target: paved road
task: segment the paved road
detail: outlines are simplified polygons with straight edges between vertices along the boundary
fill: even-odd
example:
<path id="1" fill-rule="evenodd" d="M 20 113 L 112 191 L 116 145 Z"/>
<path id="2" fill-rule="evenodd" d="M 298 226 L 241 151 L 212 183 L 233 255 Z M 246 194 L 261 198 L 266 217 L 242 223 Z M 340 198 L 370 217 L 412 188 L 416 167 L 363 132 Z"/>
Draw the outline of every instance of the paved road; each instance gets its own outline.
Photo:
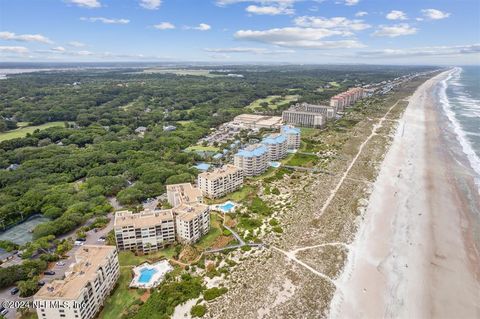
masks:
<path id="1" fill-rule="evenodd" d="M 51 276 L 47 276 L 41 275 L 40 279 L 48 283 L 55 279 L 62 279 L 69 268 L 75 261 L 74 256 L 77 251 L 82 246 L 75 246 L 66 254 L 68 258 L 61 260 L 66 264 L 63 266 L 57 266 L 55 263 L 49 270 L 55 271 L 55 275 Z M 99 242 L 100 237 L 105 236 L 113 227 L 114 220 L 113 213 L 108 214 L 110 221 L 106 227 L 95 232 L 94 230 L 87 232 L 86 245 L 104 245 L 106 242 Z M 32 300 L 32 297 L 26 298 L 20 298 L 18 294 L 12 296 L 10 291 L 14 286 L 0 290 L 0 301 L 9 300 L 9 301 L 28 300 Z M 16 314 L 16 309 L 9 309 L 8 313 L 5 317 L 9 319 L 15 318 Z M 70 233 L 57 238 L 66 238 L 70 237 L 75 238 L 75 231 Z M 21 263 L 21 259 L 17 257 L 14 261 L 9 261 L 9 264 Z"/>

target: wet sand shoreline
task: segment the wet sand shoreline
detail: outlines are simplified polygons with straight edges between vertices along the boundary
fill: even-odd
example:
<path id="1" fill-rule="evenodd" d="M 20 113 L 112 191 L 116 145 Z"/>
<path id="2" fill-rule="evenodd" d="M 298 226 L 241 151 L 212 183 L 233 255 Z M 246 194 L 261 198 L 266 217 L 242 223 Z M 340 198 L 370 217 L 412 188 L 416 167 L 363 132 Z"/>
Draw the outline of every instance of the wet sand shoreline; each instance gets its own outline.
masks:
<path id="1" fill-rule="evenodd" d="M 476 192 L 465 192 L 464 187 L 475 186 L 467 167 L 461 165 L 451 152 L 451 142 L 445 138 L 444 129 L 445 123 L 435 94 L 438 83 L 446 77 L 446 71 L 422 84 L 412 97 L 396 133 L 394 141 L 384 160 L 367 208 L 362 225 L 352 246 L 348 262 L 338 282 L 339 287 L 332 302 L 330 316 L 336 318 L 472 318 L 480 317 L 480 260 L 473 234 L 473 224 L 477 222 L 473 217 L 473 207 L 480 207 L 480 201 Z"/>

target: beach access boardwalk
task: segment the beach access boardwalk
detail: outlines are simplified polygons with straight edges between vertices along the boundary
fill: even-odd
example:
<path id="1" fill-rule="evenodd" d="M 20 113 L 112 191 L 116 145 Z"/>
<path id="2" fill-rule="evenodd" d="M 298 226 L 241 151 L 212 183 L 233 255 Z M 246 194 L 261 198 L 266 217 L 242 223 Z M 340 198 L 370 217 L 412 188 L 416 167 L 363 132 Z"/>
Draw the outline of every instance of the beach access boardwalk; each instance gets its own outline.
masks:
<path id="1" fill-rule="evenodd" d="M 240 248 L 245 246 L 256 247 L 262 247 L 266 246 L 262 243 L 245 243 L 245 241 L 231 228 L 223 224 L 222 226 L 229 231 L 230 231 L 235 238 L 238 242 L 238 244 L 237 244 L 215 249 L 209 249 L 205 250 L 205 253 L 213 253 L 234 249 Z"/>

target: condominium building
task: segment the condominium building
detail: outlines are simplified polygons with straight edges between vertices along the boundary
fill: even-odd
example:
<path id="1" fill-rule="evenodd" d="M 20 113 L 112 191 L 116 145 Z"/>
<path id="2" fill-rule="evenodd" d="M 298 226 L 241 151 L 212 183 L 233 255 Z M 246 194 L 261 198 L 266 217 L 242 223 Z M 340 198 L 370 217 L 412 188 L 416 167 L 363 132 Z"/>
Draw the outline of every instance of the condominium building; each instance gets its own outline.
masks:
<path id="1" fill-rule="evenodd" d="M 197 183 L 199 188 L 206 197 L 212 198 L 216 198 L 224 196 L 229 193 L 233 192 L 237 190 L 241 187 L 243 183 L 244 175 L 243 170 L 233 165 L 229 164 L 219 168 L 217 168 L 212 171 L 205 172 L 198 175 L 198 179 Z"/>
<path id="2" fill-rule="evenodd" d="M 283 111 L 282 116 L 283 119 L 286 124 L 304 127 L 319 128 L 323 127 L 326 122 L 326 118 L 321 114 L 302 111 L 290 109 Z"/>
<path id="3" fill-rule="evenodd" d="M 261 174 L 267 170 L 268 166 L 268 150 L 266 146 L 262 144 L 253 144 L 239 151 L 234 157 L 234 165 L 239 168 L 243 170 L 245 176 L 256 176 Z"/>
<path id="4" fill-rule="evenodd" d="M 267 147 L 268 157 L 268 161 L 275 161 L 284 158 L 287 154 L 287 137 L 279 132 L 275 134 L 271 134 L 267 136 L 262 140 L 262 144 L 263 144 Z"/>
<path id="5" fill-rule="evenodd" d="M 182 203 L 190 204 L 192 203 L 203 202 L 202 191 L 198 188 L 194 187 L 191 183 L 183 183 L 179 184 L 166 185 L 167 193 L 167 197 L 169 204 L 173 207 L 180 205 Z"/>
<path id="6" fill-rule="evenodd" d="M 356 88 L 352 88 L 346 91 L 336 95 L 330 99 L 330 106 L 338 108 L 337 109 L 337 110 L 342 112 L 347 107 L 351 105 L 357 101 L 358 100 L 363 98 L 364 96 L 364 92 L 363 88 L 357 87 Z"/>
<path id="7" fill-rule="evenodd" d="M 190 205 L 182 204 L 174 208 L 175 222 L 177 235 L 176 236 L 178 241 L 185 244 L 192 244 L 198 241 L 203 235 L 207 234 L 210 229 L 210 219 L 209 206 L 200 203 Z"/>
<path id="8" fill-rule="evenodd" d="M 251 114 L 242 114 L 237 116 L 236 116 L 232 122 L 233 125 L 236 125 L 246 129 L 261 129 L 259 128 L 276 129 L 281 126 L 282 118 L 278 116 L 271 116 Z"/>
<path id="9" fill-rule="evenodd" d="M 290 125 L 283 125 L 281 129 L 281 133 L 286 136 L 287 142 L 287 147 L 289 150 L 298 149 L 300 148 L 301 140 L 301 131 L 300 129 Z"/>
<path id="10" fill-rule="evenodd" d="M 148 253 L 163 248 L 167 245 L 174 243 L 176 238 L 175 229 L 175 222 L 174 215 L 172 210 L 149 210 L 138 213 L 133 213 L 129 211 L 124 211 L 116 212 L 114 223 L 114 231 L 118 249 L 121 250 L 129 250 L 144 253 Z"/>
<path id="11" fill-rule="evenodd" d="M 50 283 L 45 284 L 34 296 L 34 301 L 37 306 L 37 314 L 39 319 L 88 319 L 96 317 L 106 298 L 110 293 L 114 287 L 120 275 L 120 270 L 117 251 L 114 246 L 106 246 L 84 245 L 75 254 L 75 263 L 71 265 L 65 273 L 65 278 L 62 280 L 54 280 Z"/>
<path id="12" fill-rule="evenodd" d="M 315 105 L 306 103 L 302 103 L 300 104 L 296 104 L 293 108 L 293 109 L 301 111 L 303 111 L 311 113 L 321 114 L 328 120 L 334 119 L 336 113 L 336 109 L 330 106 L 320 105 Z"/>

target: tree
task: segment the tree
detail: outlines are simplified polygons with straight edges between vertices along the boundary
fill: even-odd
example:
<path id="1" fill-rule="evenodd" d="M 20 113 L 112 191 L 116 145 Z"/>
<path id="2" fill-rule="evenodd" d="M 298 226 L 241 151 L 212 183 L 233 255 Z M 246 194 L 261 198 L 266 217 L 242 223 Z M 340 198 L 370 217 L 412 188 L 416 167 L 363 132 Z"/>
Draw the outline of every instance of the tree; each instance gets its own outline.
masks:
<path id="1" fill-rule="evenodd" d="M 30 279 L 20 281 L 16 284 L 19 289 L 20 297 L 29 297 L 33 295 L 37 292 L 39 288 L 38 283 L 39 278 L 40 277 L 36 276 Z"/>

